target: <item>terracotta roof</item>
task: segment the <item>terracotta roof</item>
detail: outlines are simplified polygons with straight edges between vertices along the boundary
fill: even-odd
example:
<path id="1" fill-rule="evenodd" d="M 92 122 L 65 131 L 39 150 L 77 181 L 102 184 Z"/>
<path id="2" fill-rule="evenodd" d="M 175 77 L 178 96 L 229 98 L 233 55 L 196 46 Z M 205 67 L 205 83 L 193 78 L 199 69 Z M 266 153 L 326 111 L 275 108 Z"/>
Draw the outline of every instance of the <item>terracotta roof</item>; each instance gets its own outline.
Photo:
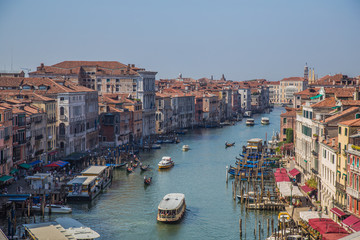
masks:
<path id="1" fill-rule="evenodd" d="M 352 107 L 350 108 L 345 110 L 339 113 L 325 119 L 325 122 L 329 122 L 340 118 L 348 114 L 355 113 L 353 112 L 358 112 L 360 108 L 358 107 Z"/>
<path id="2" fill-rule="evenodd" d="M 349 120 L 341 122 L 339 124 L 352 127 L 360 127 L 360 119 L 352 119 L 354 120 Z"/>
<path id="3" fill-rule="evenodd" d="M 266 84 L 269 85 L 280 85 L 280 81 L 267 81 Z"/>
<path id="4" fill-rule="evenodd" d="M 66 68 L 72 68 L 84 66 L 97 66 L 111 69 L 122 68 L 128 66 L 126 65 L 116 61 L 65 61 L 52 65 L 53 67 Z"/>
<path id="5" fill-rule="evenodd" d="M 284 78 L 281 80 L 279 81 L 304 81 L 306 80 L 302 77 L 290 77 L 288 78 Z"/>
<path id="6" fill-rule="evenodd" d="M 336 101 L 334 97 L 329 97 L 317 103 L 311 105 L 312 108 L 328 108 L 335 107 L 336 105 Z"/>
<path id="7" fill-rule="evenodd" d="M 360 106 L 360 100 L 342 100 L 341 103 L 343 106 Z"/>
<path id="8" fill-rule="evenodd" d="M 332 85 L 343 85 L 341 81 L 344 80 L 353 80 L 352 78 L 348 78 L 348 76 L 341 74 L 337 74 L 332 76 L 331 75 L 327 75 L 317 80 L 313 83 L 311 85 L 329 86 Z"/>
<path id="9" fill-rule="evenodd" d="M 296 117 L 296 111 L 294 110 L 292 111 L 288 111 L 284 113 L 283 113 L 279 116 L 284 117 Z"/>
<path id="10" fill-rule="evenodd" d="M 338 137 L 333 137 L 335 138 L 331 138 L 327 140 L 324 140 L 321 142 L 327 145 L 336 151 L 338 148 Z"/>
<path id="11" fill-rule="evenodd" d="M 306 89 L 302 91 L 292 94 L 295 95 L 301 95 L 301 97 L 307 96 L 310 97 L 318 95 L 319 93 L 320 88 L 310 88 Z"/>
<path id="12" fill-rule="evenodd" d="M 344 97 L 351 98 L 352 98 L 355 91 L 355 88 L 324 88 L 326 94 L 333 94 L 338 98 Z"/>

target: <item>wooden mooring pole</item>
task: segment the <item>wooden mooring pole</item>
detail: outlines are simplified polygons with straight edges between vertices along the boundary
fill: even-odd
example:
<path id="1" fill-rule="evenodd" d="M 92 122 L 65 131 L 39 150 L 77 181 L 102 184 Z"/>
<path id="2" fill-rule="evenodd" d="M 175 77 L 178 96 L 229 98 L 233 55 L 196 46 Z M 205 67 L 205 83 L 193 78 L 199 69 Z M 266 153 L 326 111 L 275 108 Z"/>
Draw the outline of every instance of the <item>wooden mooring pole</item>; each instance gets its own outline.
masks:
<path id="1" fill-rule="evenodd" d="M 240 238 L 242 238 L 242 220 L 240 217 L 239 222 L 239 228 L 240 234 Z"/>

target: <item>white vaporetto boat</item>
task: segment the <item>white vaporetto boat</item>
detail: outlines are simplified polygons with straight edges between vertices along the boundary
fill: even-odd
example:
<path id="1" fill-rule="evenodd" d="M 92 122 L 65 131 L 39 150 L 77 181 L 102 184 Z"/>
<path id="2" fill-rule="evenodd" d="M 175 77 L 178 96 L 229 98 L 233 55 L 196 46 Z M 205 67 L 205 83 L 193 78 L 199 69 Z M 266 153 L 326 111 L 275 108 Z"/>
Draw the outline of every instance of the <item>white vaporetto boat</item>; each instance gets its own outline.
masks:
<path id="1" fill-rule="evenodd" d="M 51 212 L 54 213 L 65 213 L 63 214 L 71 213 L 72 211 L 72 209 L 70 207 L 62 205 L 52 204 L 51 205 Z M 41 204 L 36 204 L 38 205 L 33 205 L 32 208 L 35 211 L 41 211 Z M 48 203 L 44 208 L 44 212 L 49 212 L 50 207 Z"/>
<path id="2" fill-rule="evenodd" d="M 163 169 L 172 168 L 170 167 L 174 166 L 174 162 L 171 159 L 171 157 L 166 156 L 165 155 L 159 163 L 158 162 L 159 169 Z"/>
<path id="3" fill-rule="evenodd" d="M 251 118 L 248 118 L 246 121 L 246 125 L 248 126 L 252 126 L 255 125 L 255 120 Z"/>
<path id="4" fill-rule="evenodd" d="M 269 125 L 270 124 L 269 119 L 270 118 L 264 117 L 261 119 L 261 124 L 265 125 Z"/>
<path id="5" fill-rule="evenodd" d="M 185 196 L 183 193 L 172 193 L 165 195 L 163 199 L 160 202 L 158 206 L 157 220 L 161 222 L 174 222 L 178 221 L 182 218 L 184 214 L 186 209 Z"/>

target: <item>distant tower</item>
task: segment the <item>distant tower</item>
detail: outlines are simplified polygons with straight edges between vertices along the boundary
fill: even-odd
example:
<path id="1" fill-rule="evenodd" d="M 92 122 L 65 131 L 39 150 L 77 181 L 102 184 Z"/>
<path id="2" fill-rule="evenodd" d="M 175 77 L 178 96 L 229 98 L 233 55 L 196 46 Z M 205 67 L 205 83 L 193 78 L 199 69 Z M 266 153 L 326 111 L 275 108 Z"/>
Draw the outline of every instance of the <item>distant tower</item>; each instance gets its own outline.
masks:
<path id="1" fill-rule="evenodd" d="M 223 73 L 222 76 L 221 81 L 226 81 L 226 79 Z"/>
<path id="2" fill-rule="evenodd" d="M 212 74 L 210 80 L 213 80 L 213 76 Z"/>
<path id="3" fill-rule="evenodd" d="M 309 75 L 309 69 L 307 65 L 307 62 L 304 68 L 304 78 L 305 80 L 309 80 L 309 77 L 308 79 Z"/>
<path id="4" fill-rule="evenodd" d="M 179 79 L 182 79 L 182 73 L 179 73 Z"/>
<path id="5" fill-rule="evenodd" d="M 313 67 L 313 69 L 311 79 L 312 79 L 312 83 L 314 83 L 316 79 L 315 78 L 315 72 Z"/>

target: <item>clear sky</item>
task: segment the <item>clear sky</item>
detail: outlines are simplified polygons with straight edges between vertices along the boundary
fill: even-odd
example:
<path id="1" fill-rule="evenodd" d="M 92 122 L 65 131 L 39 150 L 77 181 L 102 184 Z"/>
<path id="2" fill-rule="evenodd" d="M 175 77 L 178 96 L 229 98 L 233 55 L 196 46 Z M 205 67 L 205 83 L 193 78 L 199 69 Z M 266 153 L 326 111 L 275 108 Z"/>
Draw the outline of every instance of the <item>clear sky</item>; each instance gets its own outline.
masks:
<path id="1" fill-rule="evenodd" d="M 131 63 L 149 70 L 158 71 L 158 78 L 174 78 L 180 73 L 185 77 L 200 78 L 214 76 L 217 80 L 223 73 L 227 79 L 240 80 L 263 78 L 270 80 L 279 80 L 285 77 L 302 76 L 305 63 L 314 68 L 319 77 L 328 74 L 341 73 L 356 76 L 360 74 L 360 0 L 216 0 L 103 0 L 63 0 L 59 1 L 43 0 L 0 0 L 0 69 L 9 69 L 29 68 L 34 71 L 41 62 L 50 65 L 66 60 L 115 60 L 126 64 Z"/>

